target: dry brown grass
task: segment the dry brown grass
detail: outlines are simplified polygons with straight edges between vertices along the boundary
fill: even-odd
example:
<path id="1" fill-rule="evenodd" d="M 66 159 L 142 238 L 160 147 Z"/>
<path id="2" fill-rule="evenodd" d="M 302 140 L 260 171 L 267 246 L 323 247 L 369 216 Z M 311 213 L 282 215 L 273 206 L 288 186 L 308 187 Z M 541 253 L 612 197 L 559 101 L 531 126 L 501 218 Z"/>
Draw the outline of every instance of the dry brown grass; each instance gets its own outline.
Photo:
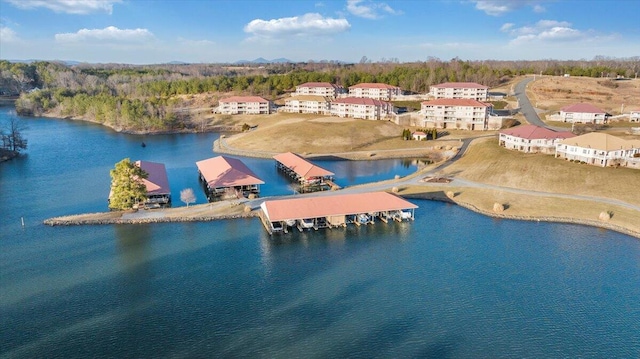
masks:
<path id="1" fill-rule="evenodd" d="M 509 216 L 536 218 L 545 218 L 554 217 L 569 218 L 581 220 L 598 221 L 602 212 L 613 214 L 607 223 L 620 226 L 640 234 L 640 212 L 623 207 L 582 200 L 559 198 L 551 196 L 535 196 L 498 190 L 462 187 L 412 186 L 399 189 L 398 195 L 415 196 L 445 200 L 451 200 L 446 198 L 446 191 L 455 192 L 454 202 L 470 204 L 487 213 L 494 212 L 493 207 L 496 202 L 504 204 L 505 209 L 501 214 Z"/>
<path id="2" fill-rule="evenodd" d="M 600 78 L 576 77 L 541 77 L 528 85 L 528 96 L 534 106 L 550 111 L 557 111 L 564 106 L 581 102 L 589 103 L 615 115 L 620 114 L 621 106 L 624 103 L 624 111 L 628 112 L 630 108 L 640 108 L 640 79 L 624 80 L 619 81 Z"/>
<path id="3" fill-rule="evenodd" d="M 336 153 L 354 151 L 375 151 L 401 149 L 414 149 L 423 153 L 433 146 L 459 146 L 459 140 L 446 140 L 454 137 L 458 138 L 473 135 L 468 133 L 464 134 L 452 134 L 437 141 L 406 141 L 401 138 L 403 127 L 389 121 L 376 121 L 330 117 L 315 115 L 293 114 L 280 113 L 271 115 L 243 116 L 238 117 L 237 121 L 258 126 L 255 130 L 226 137 L 226 142 L 229 146 L 245 150 L 264 152 L 285 152 L 289 151 L 308 154 L 327 153 Z"/>
<path id="4" fill-rule="evenodd" d="M 573 163 L 544 154 L 527 154 L 515 151 L 511 151 L 497 145 L 497 140 L 493 138 L 475 140 L 466 155 L 443 171 L 447 174 L 477 182 L 500 186 L 537 191 L 612 198 L 634 204 L 640 205 L 640 192 L 638 188 L 639 171 L 635 169 L 621 168 L 604 168 L 583 164 Z"/>

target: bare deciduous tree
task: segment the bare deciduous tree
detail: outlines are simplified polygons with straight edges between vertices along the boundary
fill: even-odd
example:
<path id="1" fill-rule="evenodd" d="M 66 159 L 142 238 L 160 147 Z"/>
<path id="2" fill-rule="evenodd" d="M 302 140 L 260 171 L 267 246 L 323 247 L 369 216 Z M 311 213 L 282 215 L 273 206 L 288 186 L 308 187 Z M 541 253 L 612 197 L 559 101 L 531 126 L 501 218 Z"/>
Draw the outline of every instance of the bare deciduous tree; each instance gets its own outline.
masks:
<path id="1" fill-rule="evenodd" d="M 188 207 L 190 203 L 195 203 L 196 199 L 194 192 L 192 188 L 186 188 L 180 192 L 180 197 L 181 201 L 185 203 Z"/>

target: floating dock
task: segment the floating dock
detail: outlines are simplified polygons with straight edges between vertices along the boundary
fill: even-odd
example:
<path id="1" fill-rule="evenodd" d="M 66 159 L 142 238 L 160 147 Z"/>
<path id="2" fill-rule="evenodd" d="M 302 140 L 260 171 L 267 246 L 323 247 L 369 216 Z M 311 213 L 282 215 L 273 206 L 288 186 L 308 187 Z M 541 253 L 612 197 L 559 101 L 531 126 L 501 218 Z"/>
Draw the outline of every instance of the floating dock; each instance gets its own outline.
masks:
<path id="1" fill-rule="evenodd" d="M 260 217 L 264 226 L 269 234 L 280 233 L 286 233 L 294 229 L 301 231 L 314 229 L 343 227 L 349 224 L 364 225 L 374 223 L 377 218 L 386 223 L 392 220 L 401 221 L 414 219 L 414 210 L 419 207 L 395 195 L 385 192 L 365 193 L 321 196 L 315 197 L 274 200 L 265 201 L 261 205 L 261 212 Z"/>
<path id="2" fill-rule="evenodd" d="M 337 186 L 332 181 L 335 174 L 310 162 L 296 154 L 291 152 L 279 154 L 273 157 L 276 161 L 276 168 L 300 184 L 300 192 L 309 192 L 327 190 Z"/>
<path id="3" fill-rule="evenodd" d="M 196 162 L 199 173 L 199 177 L 203 185 L 206 194 L 209 201 L 221 198 L 235 198 L 246 197 L 251 194 L 258 195 L 260 191 L 260 185 L 265 183 L 261 179 L 256 176 L 243 162 L 237 159 L 223 156 L 216 157 Z"/>

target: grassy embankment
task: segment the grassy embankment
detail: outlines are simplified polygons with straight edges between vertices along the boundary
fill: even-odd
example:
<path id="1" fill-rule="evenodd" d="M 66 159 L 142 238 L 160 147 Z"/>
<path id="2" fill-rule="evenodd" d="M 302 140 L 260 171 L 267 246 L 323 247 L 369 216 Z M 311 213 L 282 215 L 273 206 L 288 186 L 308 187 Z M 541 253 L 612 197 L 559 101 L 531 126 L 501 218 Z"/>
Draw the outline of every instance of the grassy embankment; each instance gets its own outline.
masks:
<path id="1" fill-rule="evenodd" d="M 582 164 L 572 163 L 543 154 L 527 154 L 507 150 L 498 146 L 495 139 L 481 139 L 474 142 L 464 156 L 455 163 L 442 171 L 442 176 L 450 176 L 489 185 L 486 187 L 412 186 L 400 189 L 399 195 L 418 195 L 440 199 L 447 199 L 445 193 L 450 190 L 456 194 L 452 201 L 471 205 L 482 211 L 493 214 L 493 204 L 498 203 L 505 205 L 505 210 L 501 214 L 507 216 L 545 218 L 551 217 L 593 221 L 597 222 L 601 212 L 609 212 L 613 216 L 606 222 L 640 233 L 640 211 L 617 205 L 590 200 L 560 198 L 552 193 L 603 198 L 609 198 L 640 206 L 640 193 L 637 189 L 637 182 L 640 175 L 637 170 L 624 168 L 604 168 Z M 550 193 L 548 195 L 536 195 L 514 192 L 513 189 L 527 190 Z"/>

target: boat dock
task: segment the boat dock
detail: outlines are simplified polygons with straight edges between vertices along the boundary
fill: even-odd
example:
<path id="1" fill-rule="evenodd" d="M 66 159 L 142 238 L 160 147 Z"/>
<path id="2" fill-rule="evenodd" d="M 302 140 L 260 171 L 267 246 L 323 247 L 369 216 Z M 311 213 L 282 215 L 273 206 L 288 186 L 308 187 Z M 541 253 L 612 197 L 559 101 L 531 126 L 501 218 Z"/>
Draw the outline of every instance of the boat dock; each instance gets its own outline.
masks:
<path id="1" fill-rule="evenodd" d="M 262 203 L 260 217 L 265 228 L 269 234 L 280 233 L 286 233 L 295 229 L 302 231 L 315 229 L 342 227 L 352 224 L 359 226 L 375 223 L 376 219 L 380 219 L 382 222 L 414 220 L 414 210 L 419 207 L 395 195 L 385 192 L 366 193 L 336 195 L 302 198 L 275 200 L 269 200 Z"/>
<path id="2" fill-rule="evenodd" d="M 333 181 L 334 173 L 318 166 L 308 161 L 295 153 L 289 152 L 276 155 L 273 157 L 276 161 L 276 168 L 293 180 L 299 183 L 301 193 L 327 190 L 338 187 Z"/>

